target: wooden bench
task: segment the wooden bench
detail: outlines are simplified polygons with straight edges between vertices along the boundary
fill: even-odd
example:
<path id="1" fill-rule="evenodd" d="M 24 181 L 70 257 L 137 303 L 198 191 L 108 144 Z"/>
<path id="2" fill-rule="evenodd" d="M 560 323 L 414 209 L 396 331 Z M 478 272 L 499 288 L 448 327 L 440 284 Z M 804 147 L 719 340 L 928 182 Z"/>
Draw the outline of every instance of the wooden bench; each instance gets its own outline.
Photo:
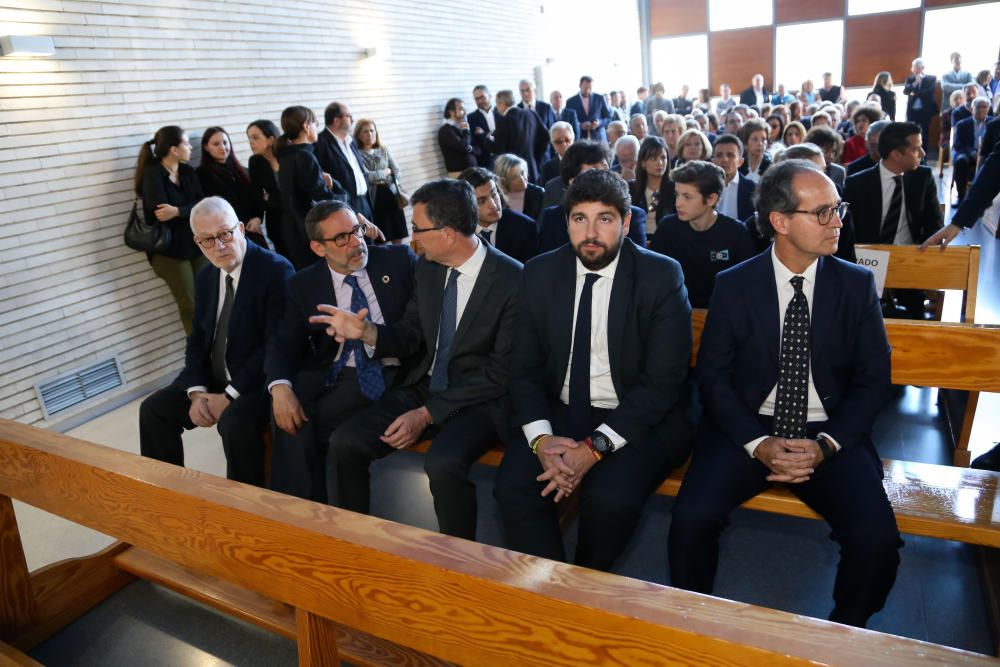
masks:
<path id="1" fill-rule="evenodd" d="M 300 665 L 338 665 L 342 658 L 358 664 L 442 665 L 536 665 L 735 664 L 1000 665 L 986 656 L 683 591 L 520 554 L 302 500 L 6 421 L 0 426 L 0 639 L 24 652 L 127 583 L 132 573 L 147 576 L 297 641 Z M 11 497 L 122 540 L 98 555 L 54 565 L 28 574 L 11 505 Z"/>

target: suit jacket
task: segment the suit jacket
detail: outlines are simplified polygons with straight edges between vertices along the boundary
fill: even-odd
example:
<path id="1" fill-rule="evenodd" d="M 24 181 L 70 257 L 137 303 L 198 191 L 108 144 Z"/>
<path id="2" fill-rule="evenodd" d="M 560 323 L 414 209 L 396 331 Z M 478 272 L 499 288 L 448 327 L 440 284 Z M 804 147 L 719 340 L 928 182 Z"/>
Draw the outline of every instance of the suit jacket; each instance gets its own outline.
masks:
<path id="1" fill-rule="evenodd" d="M 516 312 L 516 299 L 522 264 L 486 244 L 486 257 L 455 333 L 450 352 L 447 389 L 429 394 L 425 404 L 435 424 L 441 424 L 464 408 L 483 403 L 491 403 L 498 433 L 506 433 L 503 401 L 509 376 L 509 358 L 513 343 Z M 444 265 L 422 259 L 416 265 L 414 290 L 403 317 L 393 325 L 379 325 L 375 356 L 403 358 L 418 355 L 401 375 L 400 386 L 416 385 L 426 377 L 434 359 L 447 272 Z"/>
<path id="2" fill-rule="evenodd" d="M 545 162 L 541 167 L 537 183 L 544 188 L 544 187 L 551 179 L 560 177 L 561 158 L 557 154 Z"/>
<path id="3" fill-rule="evenodd" d="M 679 98 L 673 98 L 672 101 L 676 113 L 682 115 L 686 115 L 691 113 L 693 108 L 693 100 L 686 98 L 677 97 Z"/>
<path id="4" fill-rule="evenodd" d="M 938 112 L 938 105 L 935 99 L 936 77 L 932 75 L 925 75 L 918 86 L 916 82 L 916 77 L 912 74 L 905 79 L 904 92 L 907 97 L 907 106 L 906 117 L 908 121 L 924 120 L 928 120 Z M 913 109 L 916 100 L 921 100 L 921 109 Z"/>
<path id="5" fill-rule="evenodd" d="M 637 114 L 643 114 L 643 101 L 637 101 L 633 103 L 630 109 L 629 115 L 630 117 Z"/>
<path id="6" fill-rule="evenodd" d="M 978 154 L 975 142 L 975 119 L 970 116 L 954 126 L 952 134 L 952 145 L 953 159 L 960 157 L 964 157 L 974 162 Z"/>
<path id="7" fill-rule="evenodd" d="M 230 384 L 241 395 L 263 390 L 265 383 L 264 363 L 267 343 L 281 319 L 285 304 L 285 286 L 295 270 L 285 258 L 248 242 L 234 298 L 227 335 L 226 366 L 231 377 Z M 220 294 L 220 270 L 211 264 L 198 271 L 195 282 L 195 311 L 192 331 L 187 340 L 184 367 L 174 382 L 182 387 L 212 386 L 212 350 L 215 337 Z"/>
<path id="8" fill-rule="evenodd" d="M 581 138 L 580 133 L 579 118 L 576 112 L 573 109 L 565 108 L 556 116 L 557 121 L 567 122 L 573 129 L 574 136 L 574 140 L 577 140 Z"/>
<path id="9" fill-rule="evenodd" d="M 973 182 L 966 192 L 966 196 L 951 220 L 951 224 L 965 228 L 971 228 L 989 206 L 1000 191 L 1000 141 L 997 141 L 989 154 L 985 156 L 980 170 Z M 983 142 L 984 148 L 990 131 L 990 127 L 998 125 L 995 120 L 987 128 L 987 134 Z"/>
<path id="10" fill-rule="evenodd" d="M 354 173 L 346 155 L 341 148 L 336 138 L 329 129 L 325 128 L 317 137 L 314 149 L 316 158 L 325 173 L 329 173 L 334 180 L 334 184 L 332 189 L 335 194 L 344 193 L 349 197 L 348 201 L 353 202 L 356 196 L 357 184 Z M 350 147 L 363 173 L 366 171 L 364 158 L 356 143 L 352 141 Z"/>
<path id="11" fill-rule="evenodd" d="M 470 124 L 471 142 L 475 150 L 478 166 L 492 169 L 495 151 L 493 149 L 493 141 L 485 113 L 478 108 L 467 116 L 467 120 Z M 495 127 L 499 127 L 499 121 L 500 115 L 494 106 L 490 113 L 494 115 Z"/>
<path id="12" fill-rule="evenodd" d="M 446 170 L 450 172 L 461 171 L 468 167 L 477 166 L 477 161 L 474 148 L 471 142 L 471 135 L 469 129 L 462 130 L 449 123 L 443 123 L 438 130 L 438 143 L 444 159 Z"/>
<path id="13" fill-rule="evenodd" d="M 567 226 L 567 215 L 560 203 L 549 207 L 544 210 L 540 219 L 538 234 L 538 253 L 544 253 L 553 250 L 569 242 Z M 627 235 L 639 248 L 646 248 L 646 227 L 647 215 L 645 210 L 634 205 L 631 208 L 631 216 L 630 227 Z"/>
<path id="14" fill-rule="evenodd" d="M 979 165 L 982 166 L 984 161 L 993 151 L 997 144 L 1000 144 L 1000 118 L 994 118 L 987 121 L 986 131 L 981 144 L 979 154 Z"/>
<path id="15" fill-rule="evenodd" d="M 576 138 L 588 139 L 596 141 L 606 142 L 606 135 L 605 128 L 612 119 L 611 113 L 602 95 L 593 92 L 589 99 L 589 111 L 585 114 L 583 106 L 583 99 L 579 93 L 571 97 L 566 101 L 566 109 L 574 111 L 581 123 L 599 121 L 600 125 L 596 130 L 583 130 L 582 134 L 578 134 Z"/>
<path id="16" fill-rule="evenodd" d="M 767 251 L 718 275 L 700 342 L 696 373 L 705 412 L 702 427 L 738 448 L 766 434 L 758 418 L 759 408 L 778 380 L 780 348 L 779 309 L 771 251 Z M 871 438 L 872 424 L 890 396 L 890 352 L 872 272 L 834 257 L 821 257 L 818 264 L 811 308 L 810 351 L 812 380 L 829 419 L 823 427 L 845 450 L 859 446 L 868 447 L 876 457 Z"/>
<path id="17" fill-rule="evenodd" d="M 661 445 L 670 449 L 675 464 L 687 456 L 687 438 L 678 438 L 678 426 L 687 424 L 683 412 L 687 397 L 686 383 L 692 343 L 690 313 L 682 272 L 676 261 L 623 241 L 610 298 L 607 335 L 612 380 L 619 404 L 604 421 L 633 446 Z M 577 263 L 572 248 L 565 246 L 531 260 L 524 270 L 520 298 L 517 342 L 509 390 L 516 426 L 551 417 L 551 406 L 559 400 L 569 362 L 574 316 Z"/>
<path id="18" fill-rule="evenodd" d="M 751 86 L 740 93 L 740 103 L 750 106 L 756 106 L 757 104 L 756 95 L 752 86 Z M 769 101 L 771 92 L 766 89 L 766 87 L 763 87 L 761 92 L 765 102 Z"/>
<path id="19" fill-rule="evenodd" d="M 846 168 L 847 176 L 851 176 L 859 172 L 871 168 L 877 164 L 866 151 L 866 154 L 849 163 Z"/>
<path id="20" fill-rule="evenodd" d="M 567 188 L 563 182 L 561 176 L 556 176 L 545 183 L 543 200 L 542 205 L 542 212 L 536 217 L 536 221 L 540 226 L 546 209 L 552 206 L 560 204 Z"/>
<path id="21" fill-rule="evenodd" d="M 319 395 L 323 388 L 330 368 L 343 345 L 327 334 L 325 325 L 310 324 L 307 318 L 317 313 L 318 304 L 330 304 L 350 309 L 350 304 L 337 304 L 331 271 L 324 260 L 301 270 L 288 280 L 284 315 L 268 345 L 265 368 L 268 384 L 282 379 L 291 381 L 299 399 L 309 399 Z M 413 290 L 416 256 L 408 246 L 396 245 L 369 246 L 369 257 L 366 270 L 385 322 L 392 324 L 402 317 Z"/>
<path id="22" fill-rule="evenodd" d="M 661 180 L 661 185 L 654 218 L 657 222 L 662 218 L 675 212 L 675 185 L 666 175 Z M 649 203 L 646 198 L 645 187 L 640 187 L 638 179 L 628 182 L 633 206 L 647 212 L 647 219 L 649 211 Z"/>
<path id="23" fill-rule="evenodd" d="M 556 115 L 550 104 L 536 99 L 533 110 L 532 111 L 538 116 L 546 130 L 550 128 L 552 124 L 556 122 Z M 528 110 L 523 102 L 516 105 L 521 109 L 526 111 Z"/>
<path id="24" fill-rule="evenodd" d="M 527 162 L 529 183 L 537 179 L 540 165 L 549 145 L 549 136 L 537 114 L 512 106 L 498 120 L 492 150 L 497 154 L 511 153 L 519 156 Z"/>
<path id="25" fill-rule="evenodd" d="M 827 164 L 826 174 L 834 183 L 838 189 L 842 189 L 845 187 L 847 175 L 844 167 L 838 164 L 832 162 Z"/>
<path id="26" fill-rule="evenodd" d="M 879 170 L 877 166 L 856 174 L 847 179 L 843 197 L 849 204 L 857 243 L 879 243 L 882 220 L 882 189 Z M 903 175 L 904 202 L 911 235 L 915 243 L 920 244 L 942 227 L 942 218 L 937 196 L 937 190 L 932 170 L 924 165 Z"/>
<path id="27" fill-rule="evenodd" d="M 952 109 L 950 113 L 951 121 L 951 126 L 953 127 L 963 120 L 972 116 L 972 112 L 967 105 L 965 105 Z"/>
<path id="28" fill-rule="evenodd" d="M 765 154 L 756 172 L 762 175 L 771 166 L 772 162 L 771 157 Z M 744 154 L 744 162 L 739 168 L 739 173 L 743 176 L 747 176 L 749 173 L 749 158 L 745 151 Z"/>
<path id="29" fill-rule="evenodd" d="M 533 183 L 528 182 L 525 193 L 524 192 L 523 214 L 533 220 L 537 218 L 543 211 L 543 201 L 545 192 L 543 188 Z"/>
<path id="30" fill-rule="evenodd" d="M 537 234 L 537 226 L 533 218 L 508 208 L 504 208 L 493 240 L 495 246 L 498 250 L 522 263 L 526 262 L 537 254 L 538 243 Z"/>

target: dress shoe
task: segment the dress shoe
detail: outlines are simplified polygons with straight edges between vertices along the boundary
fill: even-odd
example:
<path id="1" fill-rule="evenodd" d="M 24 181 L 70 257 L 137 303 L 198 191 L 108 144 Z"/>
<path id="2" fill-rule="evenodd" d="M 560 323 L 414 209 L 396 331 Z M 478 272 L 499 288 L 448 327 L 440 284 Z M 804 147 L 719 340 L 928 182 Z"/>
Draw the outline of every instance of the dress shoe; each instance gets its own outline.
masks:
<path id="1" fill-rule="evenodd" d="M 1000 442 L 998 442 L 987 452 L 975 458 L 971 463 L 971 468 L 995 471 L 1000 472 Z"/>

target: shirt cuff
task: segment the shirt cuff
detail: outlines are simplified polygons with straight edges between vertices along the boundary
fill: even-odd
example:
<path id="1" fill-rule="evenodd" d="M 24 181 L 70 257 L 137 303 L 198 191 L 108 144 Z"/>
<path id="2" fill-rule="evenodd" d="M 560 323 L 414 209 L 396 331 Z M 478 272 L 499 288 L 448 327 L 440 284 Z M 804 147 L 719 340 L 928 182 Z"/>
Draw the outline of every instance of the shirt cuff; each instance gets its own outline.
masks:
<path id="1" fill-rule="evenodd" d="M 768 436 L 762 436 L 755 439 L 744 445 L 744 448 L 750 457 L 754 459 L 754 454 L 756 449 Z"/>
<path id="2" fill-rule="evenodd" d="M 365 352 L 369 358 L 374 358 L 375 348 L 366 344 L 362 343 Z M 339 352 L 338 355 L 339 357 Z"/>
<path id="3" fill-rule="evenodd" d="M 197 392 L 207 392 L 207 386 L 193 386 L 186 389 L 186 393 L 189 399 L 191 394 Z"/>
<path id="4" fill-rule="evenodd" d="M 553 433 L 552 427 L 549 420 L 538 420 L 522 426 L 522 431 L 525 436 L 527 442 L 530 444 L 532 440 L 540 435 L 552 435 Z"/>
<path id="5" fill-rule="evenodd" d="M 613 451 L 616 451 L 625 446 L 628 442 L 622 436 L 605 423 L 601 423 L 595 430 L 599 431 L 609 438 L 613 445 Z"/>
<path id="6" fill-rule="evenodd" d="M 232 384 L 228 384 L 224 390 L 224 392 L 234 400 L 240 398 L 240 394 L 239 393 Z"/>
<path id="7" fill-rule="evenodd" d="M 269 385 L 268 383 L 267 390 L 269 394 L 275 386 L 280 385 L 286 385 L 291 386 L 292 384 L 289 380 L 283 379 L 272 381 Z"/>
<path id="8" fill-rule="evenodd" d="M 841 449 L 841 447 L 837 441 L 831 436 L 825 432 L 819 432 L 818 435 L 824 437 L 834 448 L 835 452 L 839 452 Z"/>

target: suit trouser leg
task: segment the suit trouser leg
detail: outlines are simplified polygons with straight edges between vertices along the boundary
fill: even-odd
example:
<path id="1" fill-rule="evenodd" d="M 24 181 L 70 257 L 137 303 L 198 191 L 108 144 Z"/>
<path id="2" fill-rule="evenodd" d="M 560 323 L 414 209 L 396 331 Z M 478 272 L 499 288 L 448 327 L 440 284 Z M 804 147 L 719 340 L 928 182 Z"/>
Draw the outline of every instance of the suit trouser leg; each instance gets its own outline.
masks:
<path id="1" fill-rule="evenodd" d="M 155 392 L 140 404 L 140 455 L 176 465 L 184 466 L 184 459 L 182 433 L 195 427 L 189 416 L 190 402 L 184 389 L 178 386 L 172 385 Z"/>
<path id="2" fill-rule="evenodd" d="M 476 537 L 477 511 L 476 485 L 469 479 L 470 468 L 479 457 L 497 443 L 498 438 L 489 407 L 483 403 L 462 410 L 433 433 L 431 446 L 425 457 L 424 466 L 429 481 L 440 531 L 445 534 L 474 541 Z"/>
<path id="3" fill-rule="evenodd" d="M 227 463 L 227 478 L 233 480 L 261 487 L 265 487 L 264 469 L 265 447 L 262 435 L 270 412 L 269 396 L 265 389 L 243 394 L 232 402 L 223 412 L 217 424 L 217 429 L 221 437 Z"/>
<path id="4" fill-rule="evenodd" d="M 969 180 L 971 168 L 971 159 L 966 155 L 960 155 L 955 158 L 953 162 L 953 181 L 956 187 L 958 198 L 960 199 L 964 198 Z"/>
<path id="5" fill-rule="evenodd" d="M 393 453 L 397 450 L 379 439 L 388 426 L 400 415 L 424 404 L 424 394 L 416 386 L 394 388 L 368 408 L 352 417 L 335 429 L 330 436 L 326 464 L 328 502 L 342 508 L 365 514 L 370 513 L 370 466 L 372 462 Z"/>

